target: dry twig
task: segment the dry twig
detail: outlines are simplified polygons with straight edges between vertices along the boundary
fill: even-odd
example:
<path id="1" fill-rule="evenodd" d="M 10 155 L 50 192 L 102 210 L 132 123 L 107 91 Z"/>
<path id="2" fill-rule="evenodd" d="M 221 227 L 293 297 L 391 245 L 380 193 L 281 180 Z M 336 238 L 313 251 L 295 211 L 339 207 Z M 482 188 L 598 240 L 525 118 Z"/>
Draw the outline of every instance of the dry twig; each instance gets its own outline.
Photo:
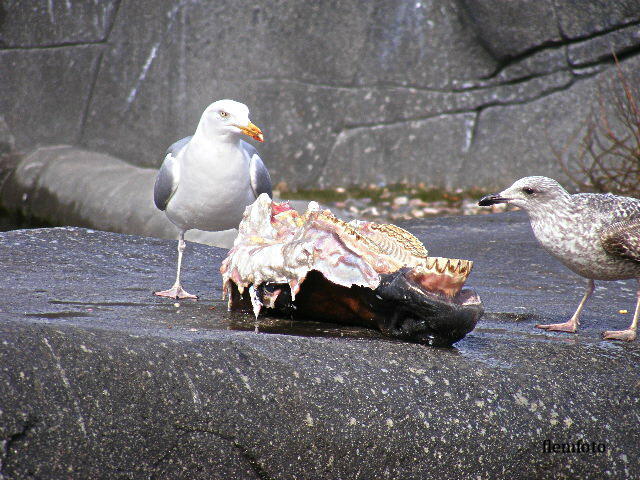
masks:
<path id="1" fill-rule="evenodd" d="M 640 98 L 640 91 L 633 88 L 623 72 L 614 53 L 617 73 L 617 83 L 615 77 L 599 85 L 597 106 L 593 108 L 587 118 L 561 149 L 552 148 L 563 171 L 572 182 L 582 191 L 609 192 L 629 196 L 640 197 L 640 106 L 637 99 Z M 570 147 L 581 132 L 584 132 L 576 153 L 568 153 Z"/>

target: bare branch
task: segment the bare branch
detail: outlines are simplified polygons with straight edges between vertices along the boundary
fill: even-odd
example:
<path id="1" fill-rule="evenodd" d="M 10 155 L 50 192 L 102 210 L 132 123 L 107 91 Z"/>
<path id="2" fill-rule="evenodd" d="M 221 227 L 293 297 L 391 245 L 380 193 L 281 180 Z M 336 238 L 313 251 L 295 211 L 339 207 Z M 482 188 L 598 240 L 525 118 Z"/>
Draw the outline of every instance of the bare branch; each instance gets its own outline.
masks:
<path id="1" fill-rule="evenodd" d="M 552 145 L 551 149 L 563 172 L 580 190 L 604 192 L 640 197 L 640 106 L 638 102 L 640 91 L 634 88 L 624 74 L 615 54 L 616 75 L 608 80 L 598 85 L 598 100 L 585 119 L 560 149 Z M 577 143 L 577 152 L 570 152 L 571 146 L 575 144 L 579 135 L 583 135 Z"/>

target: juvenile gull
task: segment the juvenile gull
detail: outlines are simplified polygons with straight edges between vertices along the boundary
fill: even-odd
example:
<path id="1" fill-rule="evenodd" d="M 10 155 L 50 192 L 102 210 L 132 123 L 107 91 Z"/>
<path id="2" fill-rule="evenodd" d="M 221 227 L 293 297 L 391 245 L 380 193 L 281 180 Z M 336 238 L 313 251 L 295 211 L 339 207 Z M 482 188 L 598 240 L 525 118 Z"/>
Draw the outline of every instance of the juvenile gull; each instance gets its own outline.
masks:
<path id="1" fill-rule="evenodd" d="M 178 229 L 179 238 L 177 270 L 175 283 L 169 290 L 155 292 L 155 295 L 176 298 L 198 298 L 183 289 L 180 282 L 182 257 L 185 247 L 184 234 L 189 229 L 216 231 L 237 228 L 246 206 L 251 204 L 262 192 L 272 196 L 272 186 L 269 174 L 255 148 L 239 138 L 244 134 L 263 143 L 263 135 L 260 129 L 249 120 L 249 110 L 244 104 L 231 100 L 219 100 L 208 106 L 203 113 L 193 136 L 183 138 L 170 146 L 157 176 L 154 188 L 154 201 L 157 208 L 164 211 L 169 219 Z"/>
<path id="2" fill-rule="evenodd" d="M 520 179 L 504 191 L 483 197 L 479 203 L 480 207 L 500 203 L 510 203 L 527 211 L 534 234 L 542 247 L 575 273 L 588 279 L 586 291 L 574 315 L 565 323 L 542 325 L 535 326 L 549 331 L 576 332 L 582 310 L 595 288 L 594 280 L 617 280 L 634 278 L 638 281 L 637 303 L 631 324 L 627 330 L 603 332 L 604 339 L 635 340 L 640 309 L 640 200 L 634 198 L 617 196 L 610 194 L 570 194 L 556 181 L 547 177 L 533 176 Z"/>

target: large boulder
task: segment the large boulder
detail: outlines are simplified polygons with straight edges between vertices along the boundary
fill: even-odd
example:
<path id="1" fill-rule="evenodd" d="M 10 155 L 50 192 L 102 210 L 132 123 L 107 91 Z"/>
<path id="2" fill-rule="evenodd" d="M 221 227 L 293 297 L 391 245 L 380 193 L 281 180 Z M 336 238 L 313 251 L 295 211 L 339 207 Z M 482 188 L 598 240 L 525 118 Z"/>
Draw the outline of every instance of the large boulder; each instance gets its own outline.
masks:
<path id="1" fill-rule="evenodd" d="M 157 169 L 138 167 L 107 154 L 67 145 L 56 145 L 38 148 L 23 156 L 14 152 L 0 157 L 0 205 L 8 214 L 8 228 L 1 229 L 10 229 L 17 220 L 20 224 L 52 226 L 63 225 L 73 225 L 108 231 L 170 239 L 177 239 L 178 231 L 162 211 L 158 210 L 153 201 L 153 191 Z M 227 248 L 231 247 L 237 233 L 235 229 L 213 232 L 192 229 L 187 231 L 185 236 L 186 240 Z M 5 147 L 11 151 L 13 139 L 9 132 L 3 132 L 0 116 L 0 149 L 4 148 L 2 142 L 6 138 Z M 294 200 L 290 204 L 295 208 L 306 209 L 306 202 Z"/>
<path id="2" fill-rule="evenodd" d="M 106 154 L 65 145 L 38 148 L 23 158 L 6 159 L 4 171 L 0 161 L 0 202 L 10 213 L 26 219 L 28 223 L 43 223 L 47 225 L 74 225 L 115 232 L 176 239 L 178 235 L 177 229 L 153 203 L 153 189 L 157 173 L 155 169 L 137 167 Z M 186 233 L 187 240 L 230 248 L 233 243 L 236 231 L 207 232 L 194 229 Z"/>
<path id="3" fill-rule="evenodd" d="M 245 478 L 249 479 L 332 478 L 549 478 L 639 478 L 638 360 L 640 346 L 601 341 L 600 330 L 625 327 L 629 317 L 617 313 L 619 308 L 633 309 L 633 285 L 615 281 L 598 290 L 586 310 L 577 335 L 546 333 L 532 327 L 536 322 L 559 321 L 570 316 L 581 295 L 581 282 L 536 246 L 525 216 L 519 213 L 422 221 L 405 226 L 425 242 L 432 254 L 474 259 L 476 263 L 469 282 L 482 296 L 488 312 L 475 330 L 449 350 L 387 340 L 375 332 L 320 323 L 260 319 L 256 334 L 252 315 L 226 312 L 218 269 L 226 251 L 189 243 L 186 253 L 183 280 L 188 289 L 201 295 L 201 300 L 177 302 L 152 296 L 152 291 L 173 281 L 175 254 L 172 242 L 75 228 L 28 230 L 0 233 L 0 280 L 4 288 L 0 332 L 0 471 L 1 478 Z"/>

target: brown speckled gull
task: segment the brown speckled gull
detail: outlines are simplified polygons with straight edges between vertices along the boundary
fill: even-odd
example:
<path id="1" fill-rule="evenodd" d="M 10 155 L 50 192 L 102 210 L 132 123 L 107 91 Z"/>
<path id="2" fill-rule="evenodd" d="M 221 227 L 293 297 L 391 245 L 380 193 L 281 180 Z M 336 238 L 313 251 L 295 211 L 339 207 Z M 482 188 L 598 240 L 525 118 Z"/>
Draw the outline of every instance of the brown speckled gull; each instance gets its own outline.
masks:
<path id="1" fill-rule="evenodd" d="M 570 194 L 556 181 L 546 177 L 532 176 L 520 179 L 507 189 L 499 193 L 486 196 L 480 200 L 479 205 L 484 206 L 500 203 L 509 203 L 524 209 L 528 213 L 533 231 L 541 246 L 571 270 L 588 279 L 586 292 L 573 316 L 567 322 L 536 326 L 545 330 L 576 333 L 581 311 L 595 288 L 594 280 L 618 280 L 635 278 L 638 282 L 637 302 L 631 325 L 625 330 L 604 332 L 604 338 L 631 341 L 635 339 L 640 311 L 640 200 L 608 194 Z"/>

